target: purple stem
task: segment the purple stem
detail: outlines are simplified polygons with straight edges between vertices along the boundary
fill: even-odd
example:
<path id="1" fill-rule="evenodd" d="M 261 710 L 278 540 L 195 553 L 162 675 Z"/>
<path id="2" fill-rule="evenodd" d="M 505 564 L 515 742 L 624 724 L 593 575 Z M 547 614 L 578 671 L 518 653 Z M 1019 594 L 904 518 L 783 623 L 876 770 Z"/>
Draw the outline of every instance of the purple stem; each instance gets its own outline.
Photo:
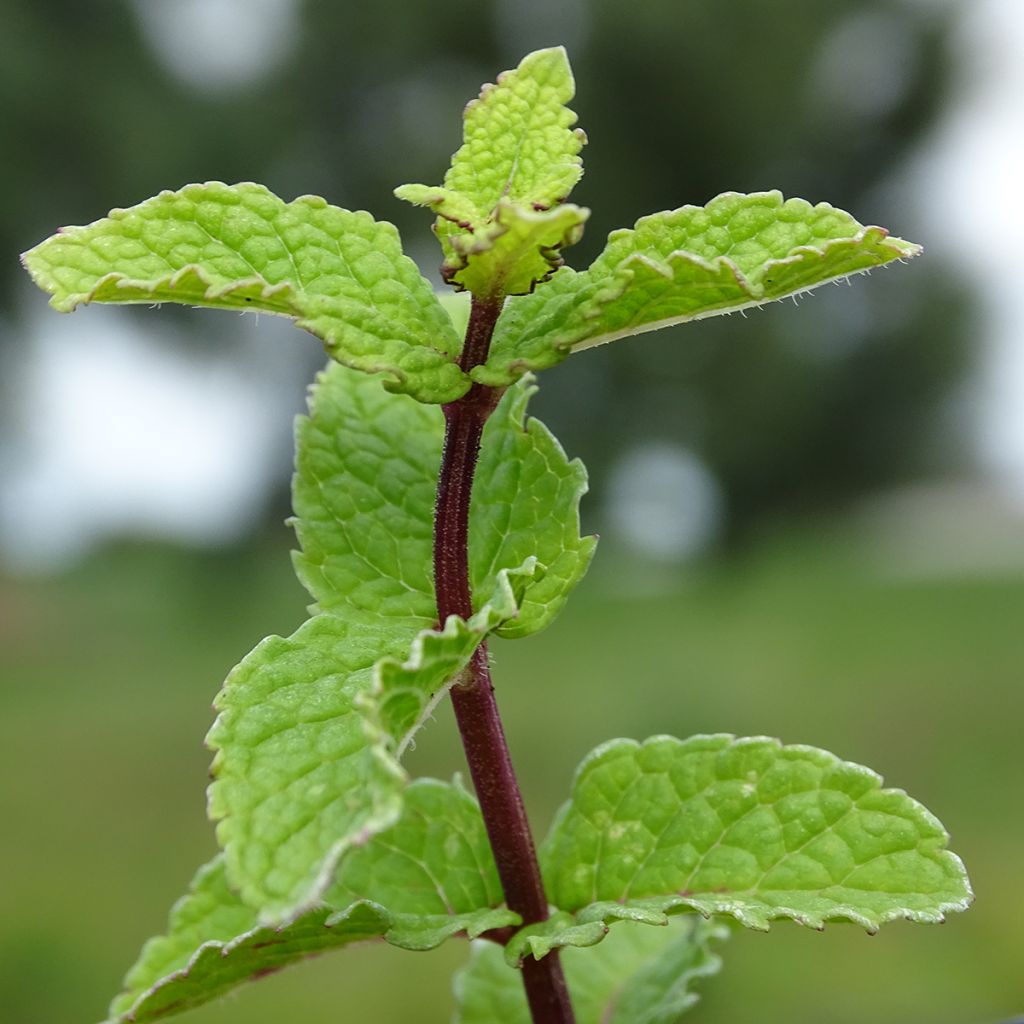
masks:
<path id="1" fill-rule="evenodd" d="M 486 643 L 480 645 L 451 693 L 457 724 L 508 907 L 520 915 L 525 926 L 548 919 L 548 907 L 530 828 L 502 726 L 491 681 Z M 484 425 L 501 397 L 501 390 L 474 383 L 468 394 L 444 407 L 446 427 L 435 510 L 434 533 L 434 581 L 440 624 L 453 614 L 468 619 L 473 613 L 468 557 L 468 530 L 471 493 Z M 523 961 L 523 979 L 533 1024 L 573 1024 L 575 1020 L 557 950 L 538 961 L 529 955 Z M 460 365 L 465 372 L 485 361 L 502 301 L 474 298 Z"/>

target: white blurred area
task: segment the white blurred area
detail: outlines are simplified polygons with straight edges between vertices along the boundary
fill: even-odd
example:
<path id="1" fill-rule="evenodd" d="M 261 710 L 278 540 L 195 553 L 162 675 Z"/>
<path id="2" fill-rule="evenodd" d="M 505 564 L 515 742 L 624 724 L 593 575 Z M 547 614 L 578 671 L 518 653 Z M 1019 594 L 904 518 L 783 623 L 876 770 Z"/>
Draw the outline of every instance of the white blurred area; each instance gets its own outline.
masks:
<path id="1" fill-rule="evenodd" d="M 699 554 L 712 545 L 718 535 L 722 514 L 722 495 L 714 478 L 702 462 L 689 450 L 673 442 L 653 441 L 633 448 L 611 468 L 608 492 L 609 525 L 618 542 L 630 546 L 637 554 L 659 562 L 681 561 Z"/>
<path id="2" fill-rule="evenodd" d="M 934 138 L 907 171 L 918 198 L 922 220 L 930 226 L 929 248 L 960 267 L 982 302 L 977 343 L 986 347 L 983 371 L 971 396 L 981 460 L 994 474 L 997 484 L 1024 511 L 1024 307 L 1020 295 L 1020 262 L 1024 232 L 1024 5 L 1018 0 L 967 0 L 954 6 L 959 15 L 959 29 L 955 40 L 958 74 L 951 105 Z"/>
<path id="3" fill-rule="evenodd" d="M 154 325 L 139 331 L 137 318 L 117 309 L 94 307 L 65 318 L 45 308 L 26 320 L 25 359 L 4 383 L 18 427 L 9 446 L 0 449 L 0 553 L 5 568 L 18 572 L 48 572 L 67 567 L 98 543 L 115 536 L 166 538 L 193 544 L 216 544 L 242 537 L 260 522 L 273 488 L 286 478 L 291 454 L 287 429 L 311 366 L 300 347 L 304 341 L 320 346 L 279 318 L 206 314 L 212 350 L 229 335 L 243 334 L 244 348 L 237 343 L 200 356 L 184 351 Z"/>
<path id="4" fill-rule="evenodd" d="M 93 308 L 66 318 L 51 313 L 34 294 L 23 361 L 6 380 L 8 446 L 0 449 L 0 565 L 19 572 L 63 569 L 104 538 L 121 534 L 212 544 L 243 535 L 258 520 L 272 489 L 287 475 L 288 431 L 296 390 L 315 364 L 298 333 L 272 317 L 246 321 L 247 354 L 196 355 L 159 343 L 157 324 L 144 326 L 121 311 Z M 945 117 L 930 141 L 898 175 L 894 191 L 912 203 L 929 249 L 960 269 L 981 296 L 983 313 L 975 343 L 985 349 L 984 367 L 965 399 L 985 480 L 983 486 L 956 484 L 953 503 L 943 485 L 916 491 L 907 499 L 871 504 L 870 528 L 893 537 L 928 514 L 936 524 L 934 545 L 919 555 L 922 564 L 957 546 L 967 530 L 980 537 L 993 517 L 1001 526 L 987 535 L 1014 538 L 1024 515 L 1024 304 L 1018 296 L 1017 263 L 1024 227 L 1024 0 L 893 0 L 893 11 L 953 7 L 958 19 L 956 86 Z M 242 88 L 272 71 L 290 54 L 299 37 L 301 10 L 296 0 L 134 0 L 146 36 L 169 71 L 199 90 Z M 691 453 L 664 442 L 651 442 L 626 453 L 610 477 L 606 515 L 624 542 L 640 555 L 671 564 L 695 557 L 715 541 L 723 509 L 719 487 Z M 850 18 L 825 43 L 811 75 L 815 90 L 859 116 L 875 117 L 898 101 L 907 76 L 900 60 L 899 18 L 876 15 Z M 502 0 L 495 15 L 516 53 L 549 40 L 531 37 L 517 4 Z M 586 46 L 586 3 L 574 0 L 551 14 L 570 43 Z M 213 313 L 201 321 L 216 343 Z M 907 536 L 922 541 L 929 533 L 911 528 Z"/>
<path id="5" fill-rule="evenodd" d="M 220 91 L 244 88 L 276 69 L 291 53 L 299 37 L 300 15 L 298 0 L 135 0 L 135 7 L 143 33 L 159 60 L 179 80 L 198 89 Z"/>

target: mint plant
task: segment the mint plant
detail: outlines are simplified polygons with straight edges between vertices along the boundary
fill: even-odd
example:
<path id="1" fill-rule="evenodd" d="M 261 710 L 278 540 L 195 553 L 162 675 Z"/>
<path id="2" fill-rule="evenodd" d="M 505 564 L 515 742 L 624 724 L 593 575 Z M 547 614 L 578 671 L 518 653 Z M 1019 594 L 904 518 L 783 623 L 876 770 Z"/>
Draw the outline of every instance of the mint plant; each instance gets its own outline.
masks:
<path id="1" fill-rule="evenodd" d="M 770 193 L 720 195 L 705 205 L 654 214 L 611 234 L 603 253 L 581 273 L 562 265 L 561 250 L 579 239 L 589 211 L 565 201 L 582 172 L 571 72 L 562 48 L 533 52 L 466 108 L 464 139 L 441 186 L 404 185 L 395 194 L 432 210 L 450 292 L 439 296 L 404 254 L 395 227 L 308 195 L 286 203 L 258 184 L 190 184 L 83 227 L 65 228 L 23 256 L 27 270 L 61 312 L 89 302 L 174 303 L 281 314 L 320 338 L 334 362 L 319 376 L 298 429 L 294 495 L 297 575 L 314 599 L 310 618 L 291 636 L 266 638 L 231 672 L 216 701 L 209 808 L 222 849 L 173 909 L 166 933 L 147 942 L 109 1011 L 110 1023 L 158 1021 L 310 955 L 371 939 L 423 951 L 459 935 L 477 941 L 456 985 L 458 1022 L 613 1023 L 673 1022 L 694 1002 L 693 982 L 717 969 L 725 921 L 762 931 L 780 917 L 820 930 L 827 921 L 851 921 L 872 932 L 895 918 L 934 923 L 971 902 L 970 885 L 939 821 L 902 791 L 884 788 L 876 773 L 812 747 L 724 735 L 610 741 L 584 758 L 565 804 L 536 853 L 490 682 L 489 638 L 526 638 L 550 624 L 588 568 L 597 539 L 580 534 L 578 506 L 587 484 L 585 470 L 527 410 L 537 373 L 588 347 L 669 325 L 755 306 L 917 254 L 920 248 L 834 208 Z M 459 783 L 409 778 L 402 759 L 421 727 L 450 698 L 476 796 Z"/>

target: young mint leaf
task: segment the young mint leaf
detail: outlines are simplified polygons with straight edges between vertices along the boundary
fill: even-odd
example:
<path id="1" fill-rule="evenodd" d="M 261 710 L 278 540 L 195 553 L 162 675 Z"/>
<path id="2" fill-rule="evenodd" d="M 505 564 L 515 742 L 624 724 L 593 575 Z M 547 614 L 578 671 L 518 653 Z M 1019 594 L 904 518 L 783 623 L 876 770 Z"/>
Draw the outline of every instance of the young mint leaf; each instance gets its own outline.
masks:
<path id="1" fill-rule="evenodd" d="M 346 609 L 419 619 L 419 630 L 434 625 L 436 610 L 431 573 L 433 506 L 444 429 L 441 411 L 381 391 L 370 379 L 333 365 L 319 376 L 311 401 L 311 415 L 297 426 L 297 472 L 293 483 L 294 523 L 302 551 L 294 557 L 299 576 L 322 610 L 347 614 Z M 525 419 L 527 399 L 537 388 L 527 379 L 506 394 L 487 424 L 475 483 L 470 526 L 470 571 L 478 608 L 494 594 L 501 571 L 515 569 L 535 554 L 543 568 L 522 592 L 521 612 L 498 628 L 501 636 L 526 636 L 551 622 L 588 566 L 597 538 L 580 538 L 578 504 L 586 488 L 586 474 L 579 460 L 569 461 L 556 440 L 536 418 Z"/>
<path id="2" fill-rule="evenodd" d="M 355 903 L 342 912 L 319 906 L 283 927 L 260 926 L 255 911 L 243 903 L 228 885 L 222 857 L 218 857 L 199 871 L 190 890 L 172 909 L 167 933 L 149 940 L 125 980 L 123 991 L 110 1005 L 108 1024 L 143 1024 L 180 1013 L 218 998 L 244 982 L 257 979 L 311 955 L 385 935 L 392 921 L 383 908 L 367 902 Z"/>
<path id="3" fill-rule="evenodd" d="M 406 185 L 394 190 L 398 198 L 433 209 L 439 216 L 434 228 L 446 256 L 441 271 L 447 281 L 482 298 L 530 292 L 538 281 L 545 281 L 561 261 L 557 251 L 579 239 L 589 210 L 561 205 L 583 172 L 579 152 L 585 140 L 581 131 L 571 129 L 577 117 L 565 105 L 574 95 L 574 82 L 563 47 L 530 53 L 515 70 L 502 74 L 494 86 L 485 86 L 479 99 L 469 104 L 465 117 L 464 143 L 455 155 L 442 187 Z"/>
<path id="4" fill-rule="evenodd" d="M 801 199 L 784 200 L 778 191 L 750 194 L 724 193 L 702 207 L 688 206 L 642 218 L 633 228 L 613 231 L 601 256 L 582 274 L 562 268 L 546 286 L 532 295 L 510 299 L 498 323 L 487 363 L 472 372 L 474 379 L 493 386 L 504 386 L 526 371 L 554 366 L 572 352 L 662 327 L 755 306 L 919 253 L 920 247 L 888 235 L 884 228 L 863 226 L 850 215 L 825 203 L 814 206 Z"/>
<path id="5" fill-rule="evenodd" d="M 941 922 L 947 912 L 965 909 L 973 896 L 961 861 L 946 849 L 947 836 L 941 824 L 923 807 L 900 790 L 882 789 L 879 775 L 809 746 L 781 746 L 777 741 L 715 735 L 681 740 L 658 736 L 641 744 L 621 739 L 602 746 L 584 760 L 574 782 L 571 799 L 560 814 L 541 853 L 550 900 L 565 911 L 579 911 L 591 904 L 614 901 L 648 914 L 689 907 L 705 914 L 729 914 L 748 927 L 766 929 L 772 919 L 786 918 L 820 929 L 827 920 L 851 920 L 872 932 L 885 922 L 901 918 L 922 922 Z M 604 917 L 608 907 L 592 908 L 583 920 Z"/>
<path id="6" fill-rule="evenodd" d="M 572 204 L 562 204 L 550 210 L 537 210 L 501 199 L 490 218 L 474 233 L 452 233 L 449 238 L 453 254 L 442 264 L 441 273 L 447 282 L 480 297 L 491 298 L 530 293 L 537 283 L 547 281 L 562 262 L 559 251 L 579 240 L 590 211 Z"/>
<path id="7" fill-rule="evenodd" d="M 260 926 L 257 913 L 229 888 L 222 855 L 200 870 L 189 892 L 172 910 L 167 933 L 148 941 L 110 1010 L 110 1022 L 140 1022 L 157 1020 L 216 999 L 235 986 L 263 976 L 300 959 L 356 942 L 380 938 L 405 949 L 430 950 L 458 933 L 474 938 L 488 930 L 518 925 L 520 918 L 502 906 L 503 896 L 477 803 L 461 786 L 421 778 L 406 788 L 401 818 L 388 830 L 349 852 L 323 904 L 278 927 Z"/>
<path id="8" fill-rule="evenodd" d="M 690 918 L 661 929 L 625 924 L 615 929 L 601 945 L 591 949 L 566 948 L 562 958 L 578 1024 L 676 1024 L 699 997 L 693 990 L 696 981 L 720 970 L 720 958 L 709 950 L 710 941 L 725 938 L 724 928 Z M 529 1024 L 530 1018 L 519 973 L 508 968 L 499 947 L 482 942 L 474 944 L 471 963 L 456 976 L 457 1024 Z"/>
<path id="9" fill-rule="evenodd" d="M 538 388 L 530 375 L 507 393 L 485 428 L 470 520 L 470 555 L 474 584 L 479 593 L 490 593 L 503 566 L 518 565 L 534 554 L 546 570 L 524 590 L 519 614 L 496 628 L 499 636 L 510 638 L 524 637 L 542 630 L 554 619 L 590 565 L 598 538 L 580 535 L 579 502 L 587 490 L 587 473 L 579 459 L 568 460 L 559 442 L 538 419 L 526 416 L 528 402 Z"/>
<path id="10" fill-rule="evenodd" d="M 565 106 L 574 96 L 575 86 L 565 49 L 558 47 L 530 52 L 515 69 L 499 75 L 496 85 L 485 85 L 479 97 L 466 107 L 463 144 L 454 155 L 442 189 L 419 185 L 403 186 L 395 192 L 406 201 L 438 209 L 444 219 L 478 229 L 502 199 L 537 209 L 547 209 L 565 200 L 583 173 L 579 153 L 586 139 L 581 130 L 572 128 L 577 116 Z"/>
<path id="11" fill-rule="evenodd" d="M 65 228 L 22 256 L 34 281 L 52 296 L 51 305 L 65 313 L 84 303 L 177 303 L 240 310 L 256 310 L 288 316 L 322 340 L 333 359 L 364 372 L 385 374 L 385 386 L 429 403 L 453 401 L 466 391 L 470 383 L 455 364 L 461 341 L 415 264 L 403 255 L 397 229 L 364 213 L 341 210 L 314 196 L 303 196 L 288 204 L 259 184 L 210 182 L 163 193 L 130 209 L 118 209 L 88 226 Z"/>
<path id="12" fill-rule="evenodd" d="M 226 857 L 229 881 L 246 903 L 258 909 L 262 921 L 280 921 L 318 902 L 344 852 L 397 820 L 405 776 L 390 753 L 390 741 L 366 713 L 362 703 L 374 682 L 374 665 L 384 657 L 404 658 L 421 625 L 416 619 L 384 619 L 352 613 L 345 618 L 324 614 L 308 621 L 290 638 L 271 637 L 263 641 L 229 676 L 214 705 L 220 713 L 207 739 L 215 754 L 208 806 Z"/>
<path id="13" fill-rule="evenodd" d="M 577 115 L 565 106 L 575 95 L 575 85 L 565 48 L 557 47 L 530 52 L 515 69 L 499 75 L 496 85 L 484 85 L 479 98 L 466 106 L 463 144 L 455 154 L 443 185 L 472 199 L 479 211 L 490 212 L 502 196 L 525 205 L 548 208 L 564 200 L 583 174 L 579 154 L 586 138 L 580 129 L 573 129 Z"/>

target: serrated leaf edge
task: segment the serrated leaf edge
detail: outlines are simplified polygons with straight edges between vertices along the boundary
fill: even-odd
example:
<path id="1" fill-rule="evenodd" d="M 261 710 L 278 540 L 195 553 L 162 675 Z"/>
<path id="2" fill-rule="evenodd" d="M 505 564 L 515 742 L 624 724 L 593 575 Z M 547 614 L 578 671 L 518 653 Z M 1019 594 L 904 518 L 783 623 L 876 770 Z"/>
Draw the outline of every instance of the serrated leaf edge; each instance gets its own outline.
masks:
<path id="1" fill-rule="evenodd" d="M 367 743 L 367 751 L 394 780 L 396 788 L 356 831 L 340 838 L 331 845 L 324 855 L 319 868 L 306 885 L 302 894 L 287 903 L 279 900 L 270 910 L 250 892 L 251 885 L 236 885 L 229 872 L 229 883 L 241 893 L 242 900 L 257 910 L 260 923 L 265 926 L 286 926 L 317 906 L 333 879 L 341 860 L 349 849 L 363 844 L 398 821 L 403 805 L 402 790 L 408 781 L 408 775 L 388 750 L 389 738 L 372 717 L 361 713 L 360 721 Z M 218 713 L 206 736 L 206 746 L 215 753 L 210 766 L 210 781 L 218 780 L 218 769 L 223 759 L 223 749 L 211 740 L 220 725 L 224 712 L 217 703 L 227 684 L 227 680 L 213 703 Z M 226 853 L 228 842 L 222 839 L 224 827 L 235 815 L 215 812 L 212 784 L 208 789 L 208 816 L 214 824 L 219 843 Z M 264 645 L 282 639 L 274 634 L 257 644 L 249 658 Z M 356 694 L 353 706 L 359 709 L 361 695 Z M 337 617 L 327 613 L 320 613 L 325 617 Z"/>
<path id="2" fill-rule="evenodd" d="M 414 637 L 408 658 L 403 663 L 393 658 L 382 658 L 374 665 L 374 685 L 369 692 L 358 697 L 357 702 L 371 718 L 376 716 L 376 703 L 384 692 L 382 672 L 392 666 L 404 671 L 415 672 L 428 665 L 430 656 L 426 646 L 438 638 L 454 638 L 461 635 L 476 634 L 476 643 L 466 657 L 467 663 L 476 647 L 503 624 L 514 619 L 518 614 L 523 589 L 531 582 L 542 578 L 545 568 L 534 556 L 529 556 L 519 567 L 501 570 L 497 575 L 492 596 L 469 620 L 450 614 L 442 629 L 424 629 Z M 400 761 L 409 749 L 415 735 L 425 724 L 459 679 L 461 669 L 430 696 L 414 723 L 402 737 L 390 737 L 395 761 Z M 519 582 L 519 590 L 513 583 L 513 579 Z M 377 729 L 380 734 L 387 735 L 383 729 Z"/>
<path id="3" fill-rule="evenodd" d="M 975 898 L 962 858 L 944 846 L 936 855 L 950 865 L 966 893 L 960 900 L 941 901 L 934 911 L 918 911 L 895 908 L 871 920 L 851 907 L 839 906 L 816 919 L 793 908 L 778 906 L 763 914 L 750 914 L 745 906 L 721 899 L 720 894 L 707 894 L 709 898 L 703 899 L 700 894 L 673 894 L 662 897 L 642 897 L 633 902 L 633 906 L 648 907 L 658 913 L 696 911 L 706 918 L 719 914 L 727 914 L 749 929 L 769 932 L 771 920 L 787 919 L 822 932 L 829 921 L 848 921 L 861 926 L 870 934 L 875 934 L 882 925 L 898 920 L 929 924 L 943 923 L 948 913 L 965 911 Z M 883 793 L 902 796 L 908 801 L 912 810 L 941 832 L 947 844 L 950 836 L 938 818 L 922 804 L 899 787 L 883 788 L 884 778 L 872 769 L 855 762 L 846 761 L 831 752 L 807 744 L 783 744 L 778 738 L 763 736 L 741 737 L 726 733 L 694 735 L 685 740 L 665 734 L 656 735 L 641 741 L 625 738 L 612 739 L 596 747 L 579 764 L 572 782 L 572 790 L 592 763 L 615 750 L 640 750 L 650 744 L 669 742 L 680 747 L 691 743 L 717 741 L 727 746 L 738 746 L 768 744 L 777 748 L 828 757 L 836 768 L 855 773 L 869 780 L 874 788 Z M 591 914 L 600 917 L 604 907 L 629 907 L 630 900 L 621 905 L 602 900 L 576 911 L 576 916 Z M 543 849 L 571 808 L 572 797 L 557 812 L 540 853 L 543 863 Z M 589 924 L 594 920 L 588 915 L 582 923 Z"/>
<path id="4" fill-rule="evenodd" d="M 187 978 L 196 967 L 199 960 L 211 950 L 218 950 L 220 957 L 226 958 L 259 933 L 269 930 L 275 933 L 281 933 L 295 921 L 276 925 L 260 924 L 227 941 L 213 940 L 201 943 L 183 967 L 170 973 L 140 993 L 130 1007 L 121 1013 L 107 1018 L 102 1024 L 131 1024 L 136 1018 L 137 1010 L 144 1001 L 171 983 Z M 332 913 L 327 907 L 312 908 L 307 912 L 312 913 L 317 911 L 326 912 L 324 927 L 332 928 L 342 923 L 358 909 L 365 907 L 379 914 L 382 924 L 390 917 L 382 906 L 369 900 L 355 901 L 343 911 Z M 188 899 L 190 894 L 185 894 L 172 906 L 171 915 L 179 905 Z M 382 930 L 379 936 L 359 941 L 376 941 L 383 938 L 386 930 Z M 320 951 L 313 951 L 302 958 L 320 955 Z"/>
<path id="5" fill-rule="evenodd" d="M 564 263 L 560 251 L 578 242 L 591 212 L 588 208 L 566 203 L 543 209 L 531 209 L 502 198 L 485 222 L 469 233 L 463 234 L 452 233 L 446 237 L 453 253 L 441 265 L 441 277 L 458 291 L 469 290 L 457 277 L 468 268 L 473 257 L 490 251 L 512 228 L 514 223 L 502 219 L 508 214 L 536 227 L 543 227 L 545 223 L 556 224 L 566 211 L 573 211 L 578 219 L 567 224 L 558 242 L 548 246 L 538 245 L 537 250 L 548 267 L 547 271 L 532 282 L 529 292 L 516 294 L 531 294 L 539 284 L 546 283 Z M 495 294 L 505 294 L 498 285 L 492 289 Z M 460 226 L 461 222 L 448 218 Z"/>
<path id="6" fill-rule="evenodd" d="M 472 942 L 491 929 L 513 927 L 521 922 L 520 916 L 504 907 L 482 908 L 478 911 L 451 916 L 450 929 L 444 928 L 444 915 L 436 915 L 439 926 L 435 931 L 423 931 L 424 938 L 420 942 L 392 941 L 392 934 L 413 921 L 434 920 L 423 915 L 394 914 L 381 904 L 369 899 L 361 899 L 338 911 L 323 905 L 310 908 L 304 913 L 322 913 L 326 915 L 322 923 L 324 928 L 331 929 L 344 923 L 357 912 L 364 909 L 371 911 L 378 918 L 380 934 L 353 941 L 353 946 L 371 942 L 383 941 L 405 950 L 426 951 L 436 948 L 449 939 L 463 934 Z M 227 941 L 213 940 L 201 943 L 190 957 L 186 965 L 168 974 L 141 992 L 127 1009 L 106 1019 L 102 1024 L 132 1024 L 142 1003 L 170 984 L 188 978 L 200 960 L 212 950 L 218 951 L 221 958 L 227 958 L 261 932 L 281 933 L 293 924 L 295 920 L 277 925 L 259 924 Z M 333 952 L 329 949 L 307 951 L 296 959 L 301 960 Z M 238 985 L 258 979 L 259 971 L 255 971 L 251 977 L 239 980 Z M 187 893 L 176 902 L 175 908 L 189 897 Z M 475 917 L 474 921 L 467 925 L 466 920 Z"/>
<path id="7" fill-rule="evenodd" d="M 726 256 L 709 261 L 685 250 L 675 250 L 663 262 L 641 253 L 628 255 L 613 272 L 619 277 L 618 287 L 609 285 L 606 292 L 599 293 L 591 300 L 593 306 L 586 319 L 600 318 L 602 304 L 619 298 L 627 289 L 634 276 L 629 264 L 642 263 L 669 279 L 674 276 L 671 265 L 673 261 L 684 261 L 713 273 L 725 267 L 734 275 L 740 288 L 752 297 L 748 302 L 669 318 L 620 330 L 557 347 L 572 353 L 603 345 L 627 337 L 716 316 L 740 313 L 789 298 L 795 299 L 822 286 L 871 272 L 886 263 L 835 274 L 781 296 L 763 297 L 756 293 L 764 287 L 753 285 L 736 264 Z M 871 225 L 846 238 L 830 240 L 825 246 L 799 246 L 783 258 L 766 261 L 764 265 L 766 275 L 772 269 L 796 263 L 806 255 L 826 257 L 833 250 L 842 246 L 858 245 L 871 238 L 880 241 L 888 239 L 894 244 L 890 262 L 912 258 L 922 251 L 920 247 L 910 252 L 895 247 L 902 239 L 893 238 L 885 228 Z"/>
<path id="8" fill-rule="evenodd" d="M 71 293 L 62 299 L 53 293 L 52 279 L 33 263 L 33 254 L 54 238 L 66 233 L 91 228 L 107 220 L 117 220 L 138 207 L 165 197 L 188 196 L 190 191 L 213 188 L 259 190 L 288 206 L 302 205 L 320 209 L 330 205 L 322 196 L 304 194 L 286 202 L 265 186 L 249 181 L 231 184 L 218 180 L 190 183 L 177 190 L 165 189 L 134 207 L 112 209 L 106 216 L 84 225 L 69 225 L 59 228 L 56 233 L 20 255 L 20 261 L 35 284 L 50 295 L 49 305 L 58 312 L 67 313 L 94 301 L 96 296 L 112 285 L 117 289 L 156 292 L 162 289 L 173 291 L 185 280 L 193 280 L 203 288 L 202 298 L 190 298 L 186 304 L 195 307 L 223 309 L 216 300 L 229 298 L 235 293 L 258 288 L 259 306 L 240 302 L 236 308 L 241 312 L 263 313 L 291 318 L 296 326 L 318 338 L 333 359 L 360 372 L 389 374 L 385 387 L 393 392 L 408 383 L 409 375 L 392 361 L 375 362 L 346 357 L 338 342 L 326 338 L 316 329 L 313 315 L 296 304 L 295 297 L 300 291 L 288 280 L 272 285 L 258 273 L 217 286 L 200 264 L 188 264 L 160 278 L 144 280 L 113 271 L 100 278 L 88 292 Z M 142 297 L 116 300 L 121 304 L 160 306 L 171 300 Z M 397 229 L 391 222 L 374 218 L 365 210 L 345 211 L 355 216 L 371 217 L 375 224 L 398 235 Z M 454 401 L 459 395 L 451 391 L 443 401 Z M 465 384 L 462 393 L 469 389 L 471 381 L 463 374 Z"/>

